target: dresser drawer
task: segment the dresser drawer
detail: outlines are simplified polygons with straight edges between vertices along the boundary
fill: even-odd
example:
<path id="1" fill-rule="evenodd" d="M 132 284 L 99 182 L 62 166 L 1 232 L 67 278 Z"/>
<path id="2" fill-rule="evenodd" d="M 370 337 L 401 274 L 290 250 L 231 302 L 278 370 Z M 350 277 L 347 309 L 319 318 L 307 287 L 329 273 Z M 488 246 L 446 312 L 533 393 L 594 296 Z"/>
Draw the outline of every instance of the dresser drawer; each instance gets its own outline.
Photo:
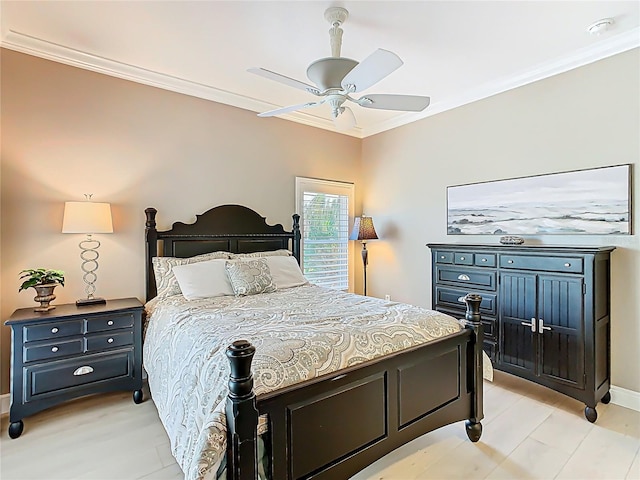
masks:
<path id="1" fill-rule="evenodd" d="M 583 259 L 576 257 L 561 257 L 514 255 L 502 254 L 500 257 L 500 267 L 527 270 L 537 270 L 549 272 L 556 272 L 579 273 L 583 273 Z"/>
<path id="2" fill-rule="evenodd" d="M 457 252 L 455 253 L 454 254 L 454 264 L 459 265 L 473 265 L 473 261 L 474 255 L 473 253 L 465 252 Z"/>
<path id="3" fill-rule="evenodd" d="M 39 323 L 35 325 L 28 325 L 23 327 L 24 337 L 24 342 L 29 342 L 39 340 L 52 339 L 83 334 L 83 321 L 80 319 L 62 322 Z"/>
<path id="4" fill-rule="evenodd" d="M 483 271 L 479 269 L 467 269 L 451 267 L 444 267 L 436 266 L 436 283 L 445 283 L 460 286 L 473 286 L 493 290 L 496 288 L 496 271 Z"/>
<path id="5" fill-rule="evenodd" d="M 465 310 L 465 303 L 463 299 L 467 293 L 470 293 L 469 290 L 458 289 L 436 286 L 436 305 L 440 305 Z M 496 303 L 496 299 L 497 297 L 495 293 L 490 293 L 476 292 L 482 296 L 482 300 L 480 306 L 480 310 L 481 314 L 496 315 L 497 308 Z"/>
<path id="6" fill-rule="evenodd" d="M 475 253 L 474 256 L 474 265 L 481 267 L 496 267 L 496 254 L 488 253 Z"/>
<path id="7" fill-rule="evenodd" d="M 80 338 L 70 339 L 63 340 L 59 342 L 53 343 L 30 345 L 26 345 L 23 350 L 24 354 L 24 362 L 31 362 L 39 360 L 49 359 L 72 355 L 83 354 L 84 340 L 81 336 Z"/>
<path id="8" fill-rule="evenodd" d="M 133 364 L 133 350 L 129 349 L 105 354 L 88 355 L 81 358 L 56 361 L 41 365 L 24 368 L 26 380 L 27 401 L 34 399 L 41 395 L 73 387 L 109 379 L 131 376 Z"/>
<path id="9" fill-rule="evenodd" d="M 436 258 L 436 263 L 449 264 L 453 264 L 454 257 L 454 253 L 449 251 L 436 251 L 435 260 Z"/>
<path id="10" fill-rule="evenodd" d="M 94 352 L 106 349 L 129 345 L 133 345 L 134 339 L 133 331 L 128 331 L 124 332 L 121 332 L 109 334 L 88 336 L 86 339 L 87 343 L 87 352 Z"/>
<path id="11" fill-rule="evenodd" d="M 86 320 L 87 324 L 86 331 L 89 333 L 133 327 L 134 321 L 134 315 L 130 313 L 123 313 L 119 314 L 95 315 Z"/>

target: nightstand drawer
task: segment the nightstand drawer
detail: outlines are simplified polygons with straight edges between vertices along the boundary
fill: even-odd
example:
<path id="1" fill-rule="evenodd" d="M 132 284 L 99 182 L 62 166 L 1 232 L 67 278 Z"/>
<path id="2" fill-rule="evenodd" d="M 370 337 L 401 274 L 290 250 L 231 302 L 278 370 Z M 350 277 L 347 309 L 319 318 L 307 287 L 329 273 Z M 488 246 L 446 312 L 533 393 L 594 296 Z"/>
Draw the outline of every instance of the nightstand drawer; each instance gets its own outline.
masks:
<path id="1" fill-rule="evenodd" d="M 29 342 L 39 340 L 51 339 L 83 334 L 83 322 L 79 318 L 78 320 L 62 322 L 53 322 L 41 324 L 24 326 L 24 341 Z"/>
<path id="2" fill-rule="evenodd" d="M 496 271 L 483 271 L 479 269 L 474 270 L 461 268 L 436 266 L 436 281 L 460 286 L 470 286 L 481 287 L 487 289 L 495 290 L 496 284 Z"/>
<path id="3" fill-rule="evenodd" d="M 44 345 L 29 345 L 24 347 L 24 362 L 31 362 L 41 360 L 54 358 L 71 355 L 82 354 L 84 344 L 83 337 L 70 340 L 65 340 L 54 343 L 48 343 Z"/>
<path id="4" fill-rule="evenodd" d="M 104 335 L 97 335 L 86 337 L 87 345 L 87 352 L 93 352 L 106 349 L 128 345 L 133 345 L 134 339 L 133 331 L 127 331 Z"/>
<path id="5" fill-rule="evenodd" d="M 58 392 L 64 389 L 109 379 L 131 376 L 133 363 L 133 349 L 105 354 L 90 355 L 76 359 L 64 360 L 31 367 L 25 367 L 25 373 L 27 385 L 27 401 L 50 392 Z"/>
<path id="6" fill-rule="evenodd" d="M 134 323 L 134 316 L 130 313 L 124 313 L 122 314 L 112 314 L 96 316 L 92 316 L 91 318 L 86 320 L 87 324 L 87 328 L 86 329 L 87 333 L 91 333 L 101 331 L 112 330 L 132 327 Z"/>

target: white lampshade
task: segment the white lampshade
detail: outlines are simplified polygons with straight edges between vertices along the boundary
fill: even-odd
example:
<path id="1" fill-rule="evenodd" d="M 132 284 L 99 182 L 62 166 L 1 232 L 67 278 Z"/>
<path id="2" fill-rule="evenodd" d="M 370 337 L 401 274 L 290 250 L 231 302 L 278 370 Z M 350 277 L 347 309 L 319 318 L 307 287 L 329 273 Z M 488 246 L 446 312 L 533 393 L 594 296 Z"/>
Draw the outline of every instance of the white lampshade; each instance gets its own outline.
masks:
<path id="1" fill-rule="evenodd" d="M 112 219 L 111 214 L 111 208 L 109 203 L 101 203 L 86 201 L 82 202 L 65 202 L 64 216 L 63 220 L 62 233 L 81 233 L 86 234 L 109 233 L 113 233 Z"/>

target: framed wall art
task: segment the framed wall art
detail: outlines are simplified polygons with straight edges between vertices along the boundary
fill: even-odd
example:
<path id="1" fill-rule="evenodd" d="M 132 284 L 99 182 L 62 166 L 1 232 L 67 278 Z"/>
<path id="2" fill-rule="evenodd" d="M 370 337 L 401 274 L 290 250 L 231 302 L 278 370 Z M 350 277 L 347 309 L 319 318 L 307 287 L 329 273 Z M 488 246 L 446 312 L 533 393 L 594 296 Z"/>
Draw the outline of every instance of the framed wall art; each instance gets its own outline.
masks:
<path id="1" fill-rule="evenodd" d="M 610 235 L 631 234 L 631 164 L 526 177 L 447 187 L 448 235 L 528 235 L 573 234 Z"/>

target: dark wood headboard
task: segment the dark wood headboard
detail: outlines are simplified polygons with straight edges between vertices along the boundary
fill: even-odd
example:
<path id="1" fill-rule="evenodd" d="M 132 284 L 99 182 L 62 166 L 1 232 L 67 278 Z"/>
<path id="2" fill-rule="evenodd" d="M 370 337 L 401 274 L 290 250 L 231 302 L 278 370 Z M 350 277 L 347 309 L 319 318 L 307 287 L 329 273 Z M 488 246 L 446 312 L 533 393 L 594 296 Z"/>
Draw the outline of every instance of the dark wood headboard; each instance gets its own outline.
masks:
<path id="1" fill-rule="evenodd" d="M 294 213 L 292 231 L 286 231 L 281 224 L 267 225 L 265 217 L 248 208 L 240 205 L 222 205 L 211 209 L 200 215 L 196 215 L 196 220 L 192 225 L 176 221 L 170 230 L 162 231 L 156 230 L 156 208 L 145 208 L 146 220 L 145 236 L 146 256 L 146 301 L 156 297 L 157 291 L 151 258 L 158 256 L 170 256 L 183 258 L 216 251 L 226 251 L 234 253 L 246 253 L 282 249 L 289 249 L 300 264 L 300 240 L 299 215 Z"/>

